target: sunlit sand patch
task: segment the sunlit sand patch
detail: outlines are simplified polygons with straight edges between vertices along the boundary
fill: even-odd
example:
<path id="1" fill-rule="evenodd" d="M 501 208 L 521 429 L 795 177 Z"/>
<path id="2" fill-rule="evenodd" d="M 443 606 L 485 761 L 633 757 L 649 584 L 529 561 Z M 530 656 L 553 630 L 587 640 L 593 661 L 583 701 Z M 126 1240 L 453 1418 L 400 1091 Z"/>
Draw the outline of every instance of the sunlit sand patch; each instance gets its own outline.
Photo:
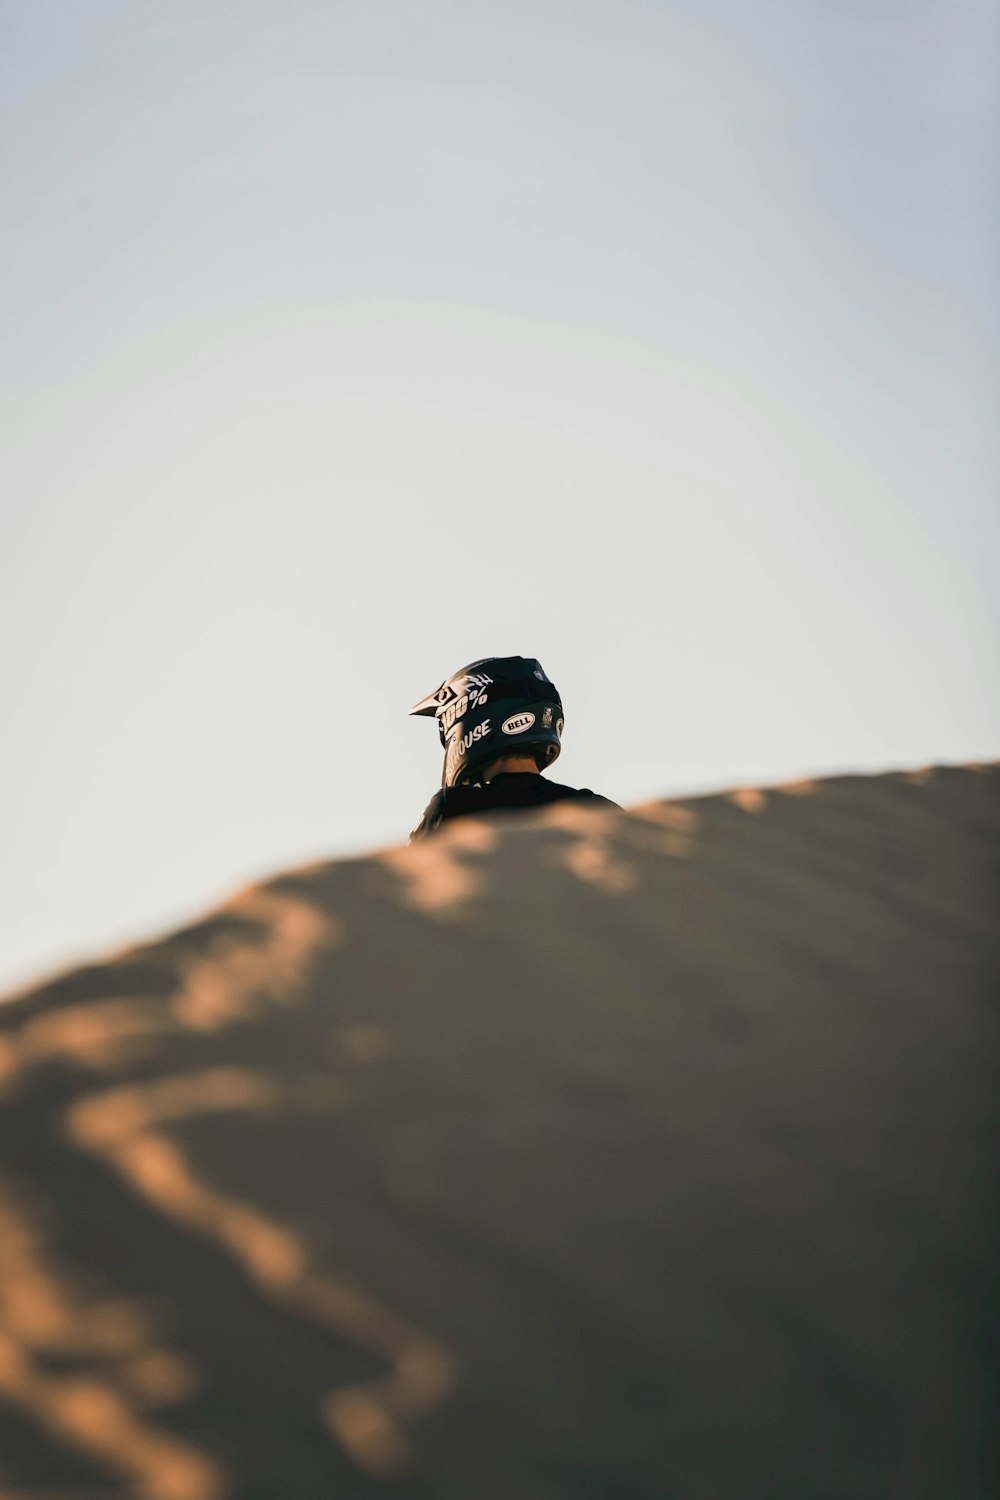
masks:
<path id="1" fill-rule="evenodd" d="M 201 1373 L 193 1361 L 177 1354 L 158 1350 L 150 1350 L 142 1353 L 119 1368 L 119 1378 L 146 1404 L 157 1406 L 175 1404 L 189 1397 L 201 1386 Z"/>
<path id="2" fill-rule="evenodd" d="M 335 1437 L 360 1465 L 371 1473 L 387 1475 L 405 1466 L 411 1459 L 411 1448 L 393 1421 L 389 1418 L 377 1393 L 353 1390 L 330 1393 L 321 1404 L 321 1413 Z"/>
<path id="3" fill-rule="evenodd" d="M 445 1399 L 456 1385 L 458 1365 L 450 1351 L 440 1342 L 350 1285 L 337 1283 L 327 1276 L 307 1276 L 291 1300 L 317 1321 L 345 1332 L 359 1345 L 382 1357 L 392 1368 L 383 1379 L 345 1387 L 327 1394 L 321 1409 L 330 1429 L 359 1465 L 374 1473 L 385 1473 L 407 1462 L 411 1450 L 402 1427 Z"/>
<path id="4" fill-rule="evenodd" d="M 228 1488 L 221 1470 L 215 1463 L 182 1442 L 139 1421 L 119 1393 L 101 1382 L 46 1374 L 12 1347 L 5 1349 L 0 1334 L 0 1389 L 44 1424 L 54 1434 L 135 1481 L 142 1500 L 222 1500 Z"/>
<path id="5" fill-rule="evenodd" d="M 174 1361 L 187 1367 L 189 1362 L 151 1345 L 148 1318 L 130 1303 L 86 1301 L 68 1277 L 56 1271 L 45 1253 L 41 1235 L 13 1195 L 0 1188 L 0 1393 L 60 1440 L 95 1459 L 136 1486 L 135 1494 L 146 1500 L 221 1500 L 227 1489 L 222 1471 L 210 1459 L 170 1434 L 156 1430 L 140 1418 L 128 1393 L 116 1388 L 128 1371 L 145 1361 L 162 1369 Z M 88 1361 L 86 1374 L 52 1374 L 40 1360 L 51 1352 Z"/>
<path id="6" fill-rule="evenodd" d="M 479 818 L 464 818 L 455 820 L 431 837 L 402 848 L 385 851 L 375 857 L 403 879 L 407 903 L 412 907 L 436 918 L 448 919 L 458 916 L 464 904 L 485 891 L 485 882 L 481 873 L 462 861 L 456 854 L 487 854 L 495 848 L 497 836 L 494 828 Z"/>
<path id="7" fill-rule="evenodd" d="M 549 804 L 539 810 L 538 820 L 548 826 L 553 826 L 591 837 L 598 830 L 606 829 L 609 823 L 618 822 L 618 813 L 613 810 L 589 807 L 580 802 L 567 799 Z"/>
<path id="8" fill-rule="evenodd" d="M 605 840 L 594 838 L 588 840 L 584 839 L 572 844 L 562 852 L 562 862 L 577 878 L 594 885 L 611 894 L 622 894 L 634 888 L 638 879 L 634 867 L 614 858 Z"/>
<path id="9" fill-rule="evenodd" d="M 699 817 L 697 811 L 670 802 L 656 801 L 638 805 L 628 810 L 628 818 L 640 818 L 653 824 L 690 835 L 694 835 L 699 823 Z"/>
<path id="10" fill-rule="evenodd" d="M 730 801 L 747 813 L 756 814 L 763 810 L 766 805 L 766 795 L 761 789 L 752 787 L 735 788 L 728 795 Z"/>
<path id="11" fill-rule="evenodd" d="M 166 1216 L 224 1247 L 263 1293 L 303 1317 L 328 1328 L 385 1361 L 390 1372 L 382 1379 L 329 1392 L 322 1402 L 322 1414 L 330 1430 L 361 1466 L 379 1474 L 405 1463 L 411 1451 L 402 1426 L 444 1398 L 455 1384 L 457 1365 L 447 1348 L 347 1281 L 313 1270 L 305 1239 L 252 1205 L 232 1198 L 198 1176 L 179 1146 L 155 1127 L 215 1109 L 267 1109 L 275 1105 L 275 1087 L 264 1077 L 239 1069 L 214 1069 L 202 1073 L 116 1089 L 78 1102 L 67 1112 L 67 1130 L 73 1142 L 105 1158 L 137 1193 Z"/>
<path id="12" fill-rule="evenodd" d="M 309 965 L 317 953 L 340 938 L 332 919 L 303 901 L 258 887 L 239 894 L 222 909 L 258 923 L 262 934 L 256 941 L 228 936 L 218 939 L 209 954 L 184 964 L 182 989 L 173 1002 L 174 1012 L 181 1025 L 209 1032 L 253 1016 L 261 999 L 290 1006 L 308 977 Z"/>
<path id="13" fill-rule="evenodd" d="M 922 786 L 928 783 L 934 774 L 934 767 L 929 765 L 923 767 L 915 768 L 904 773 L 902 778 L 910 784 L 918 786 Z"/>
<path id="14" fill-rule="evenodd" d="M 20 1028 L 0 1038 L 0 1089 L 11 1085 L 29 1068 L 59 1057 L 89 1069 L 111 1071 L 148 1050 L 153 1039 L 182 1027 L 209 1031 L 252 1018 L 260 1001 L 292 1005 L 308 978 L 309 965 L 316 953 L 335 942 L 339 935 L 332 919 L 304 902 L 260 888 L 251 888 L 220 909 L 255 921 L 263 935 L 254 941 L 227 936 L 218 940 L 208 956 L 188 961 L 182 967 L 182 987 L 169 1007 L 150 999 L 117 998 L 74 1006 L 30 1019 Z"/>
<path id="15" fill-rule="evenodd" d="M 651 847 L 672 857 L 683 858 L 691 851 L 699 820 L 696 811 L 667 802 L 651 802 L 631 809 L 621 823 L 621 835 L 639 847 Z M 657 830 L 658 836 L 651 842 L 637 836 L 643 824 Z"/>
<path id="16" fill-rule="evenodd" d="M 497 831 L 495 825 L 480 818 L 464 818 L 450 821 L 436 837 L 453 846 L 469 852 L 484 854 L 494 850 L 497 843 Z"/>
<path id="17" fill-rule="evenodd" d="M 20 1050 L 18 1046 L 16 1037 L 0 1036 L 0 1090 L 5 1089 L 16 1075 L 20 1067 Z"/>
<path id="18" fill-rule="evenodd" d="M 45 1264 L 42 1236 L 10 1193 L 0 1186 L 0 1319 L 10 1336 L 39 1349 L 68 1354 L 87 1352 L 109 1357 L 133 1354 L 141 1349 L 149 1337 L 148 1320 L 135 1305 L 120 1301 L 83 1301 L 66 1278 L 61 1278 Z"/>
<path id="19" fill-rule="evenodd" d="M 161 1005 L 148 1000 L 120 998 L 73 1006 L 32 1018 L 0 1041 L 0 1087 L 13 1083 L 17 1077 L 34 1066 L 59 1058 L 93 1070 L 111 1070 L 145 1050 L 152 1039 L 173 1028 L 174 1023 Z"/>
<path id="20" fill-rule="evenodd" d="M 275 1287 L 291 1283 L 302 1273 L 305 1252 L 294 1235 L 276 1226 L 264 1215 L 239 1200 L 227 1197 L 193 1175 L 182 1151 L 165 1137 L 149 1134 L 121 1142 L 115 1153 L 116 1163 L 138 1190 L 169 1216 L 219 1241 L 242 1262 L 252 1278 Z"/>
<path id="21" fill-rule="evenodd" d="M 99 1095 L 87 1097 L 71 1106 L 67 1114 L 67 1125 L 71 1139 L 89 1149 L 100 1149 L 146 1130 L 150 1125 L 215 1111 L 272 1109 L 279 1099 L 278 1086 L 263 1075 L 246 1069 L 222 1067 L 193 1074 L 167 1077 L 149 1083 L 123 1086 Z"/>
<path id="22" fill-rule="evenodd" d="M 548 849 L 545 856 L 548 862 L 567 869 L 580 880 L 594 885 L 610 894 L 622 894 L 634 888 L 639 880 L 634 866 L 617 858 L 611 850 L 611 836 L 619 831 L 621 820 L 617 815 L 595 809 L 585 809 L 566 800 L 546 808 L 544 814 L 545 824 L 573 833 L 576 837 L 572 843 L 555 849 Z"/>
<path id="23" fill-rule="evenodd" d="M 111 1071 L 149 1048 L 153 1039 L 181 1027 L 209 1031 L 252 1018 L 260 1001 L 291 1005 L 307 980 L 310 962 L 318 951 L 333 944 L 339 935 L 331 918 L 304 902 L 256 886 L 238 895 L 222 909 L 256 922 L 262 935 L 249 939 L 228 936 L 218 939 L 209 955 L 183 963 L 181 988 L 169 1007 L 150 999 L 118 998 L 70 1006 L 32 1019 L 0 1039 L 0 1089 L 10 1085 L 29 1068 L 59 1057 L 91 1069 Z"/>
<path id="24" fill-rule="evenodd" d="M 782 784 L 774 789 L 785 795 L 797 797 L 811 796 L 816 790 L 817 784 L 814 779 L 804 778 Z"/>

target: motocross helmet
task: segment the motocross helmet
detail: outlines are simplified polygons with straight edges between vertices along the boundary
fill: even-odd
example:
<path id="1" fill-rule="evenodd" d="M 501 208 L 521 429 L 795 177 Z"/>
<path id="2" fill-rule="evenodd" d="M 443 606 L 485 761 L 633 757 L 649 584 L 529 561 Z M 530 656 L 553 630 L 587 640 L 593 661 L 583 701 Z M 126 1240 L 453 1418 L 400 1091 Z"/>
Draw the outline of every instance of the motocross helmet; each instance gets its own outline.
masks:
<path id="1" fill-rule="evenodd" d="M 554 761 L 560 753 L 564 714 L 560 696 L 537 660 L 514 656 L 479 659 L 462 668 L 411 709 L 411 715 L 436 717 L 440 741 L 445 750 L 442 785 L 446 787 L 475 783 L 486 766 L 505 754 L 531 753 L 540 770 Z"/>

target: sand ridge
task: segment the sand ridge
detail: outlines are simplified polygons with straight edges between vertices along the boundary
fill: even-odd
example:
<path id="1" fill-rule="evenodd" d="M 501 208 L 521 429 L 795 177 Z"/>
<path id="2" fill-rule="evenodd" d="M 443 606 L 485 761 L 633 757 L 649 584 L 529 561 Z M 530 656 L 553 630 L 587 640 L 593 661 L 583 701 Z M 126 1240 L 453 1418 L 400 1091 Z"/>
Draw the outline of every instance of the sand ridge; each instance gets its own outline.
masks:
<path id="1" fill-rule="evenodd" d="M 0 1495 L 210 1500 L 369 1495 L 496 1500 L 771 1500 L 778 1496 L 984 1497 L 995 1492 L 987 1416 L 997 1365 L 986 1335 L 996 1262 L 999 767 L 988 765 L 798 783 L 608 812 L 558 805 L 533 815 L 460 820 L 423 844 L 292 872 L 239 895 L 195 926 L 46 983 L 0 1007 Z"/>

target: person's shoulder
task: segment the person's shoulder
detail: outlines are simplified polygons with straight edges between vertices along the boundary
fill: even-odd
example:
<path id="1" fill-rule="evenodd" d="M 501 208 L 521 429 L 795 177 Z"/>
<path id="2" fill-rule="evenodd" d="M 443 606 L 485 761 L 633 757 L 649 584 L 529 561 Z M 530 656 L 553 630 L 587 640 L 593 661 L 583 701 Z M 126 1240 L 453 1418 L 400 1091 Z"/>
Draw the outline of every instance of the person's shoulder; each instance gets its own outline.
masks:
<path id="1" fill-rule="evenodd" d="M 419 822 L 410 833 L 408 842 L 413 842 L 426 836 L 439 826 L 444 816 L 445 788 L 440 788 L 433 796 L 425 809 Z"/>
<path id="2" fill-rule="evenodd" d="M 588 788 L 581 788 L 576 793 L 577 797 L 601 806 L 616 810 L 622 810 L 621 805 L 606 796 L 597 793 Z"/>
<path id="3" fill-rule="evenodd" d="M 428 836 L 449 819 L 487 809 L 482 786 L 463 786 L 440 787 L 432 797 L 420 821 L 410 835 L 409 842 Z"/>
<path id="4" fill-rule="evenodd" d="M 526 810 L 562 800 L 577 800 L 595 808 L 620 809 L 618 804 L 588 788 L 576 788 L 551 781 L 541 775 L 526 773 L 507 773 L 484 785 L 464 785 L 441 788 L 434 794 L 420 821 L 410 836 L 410 842 L 426 837 L 448 820 L 477 813 Z"/>
<path id="5" fill-rule="evenodd" d="M 552 782 L 547 783 L 556 796 L 553 800 L 569 799 L 580 800 L 617 810 L 621 810 L 620 805 L 608 798 L 595 792 L 589 788 L 575 788 Z"/>

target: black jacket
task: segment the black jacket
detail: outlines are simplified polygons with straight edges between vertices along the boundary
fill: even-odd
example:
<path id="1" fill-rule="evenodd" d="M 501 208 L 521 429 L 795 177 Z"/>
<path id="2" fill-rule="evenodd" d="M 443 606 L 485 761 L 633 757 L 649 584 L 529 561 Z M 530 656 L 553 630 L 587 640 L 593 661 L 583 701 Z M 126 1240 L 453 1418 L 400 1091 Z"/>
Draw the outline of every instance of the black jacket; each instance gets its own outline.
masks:
<path id="1" fill-rule="evenodd" d="M 435 793 L 417 826 L 410 835 L 410 841 L 427 836 L 441 825 L 446 819 L 502 809 L 523 810 L 566 799 L 579 799 L 589 806 L 617 808 L 618 804 L 587 789 L 576 789 L 549 781 L 540 774 L 529 772 L 503 772 L 484 785 L 446 787 Z"/>

